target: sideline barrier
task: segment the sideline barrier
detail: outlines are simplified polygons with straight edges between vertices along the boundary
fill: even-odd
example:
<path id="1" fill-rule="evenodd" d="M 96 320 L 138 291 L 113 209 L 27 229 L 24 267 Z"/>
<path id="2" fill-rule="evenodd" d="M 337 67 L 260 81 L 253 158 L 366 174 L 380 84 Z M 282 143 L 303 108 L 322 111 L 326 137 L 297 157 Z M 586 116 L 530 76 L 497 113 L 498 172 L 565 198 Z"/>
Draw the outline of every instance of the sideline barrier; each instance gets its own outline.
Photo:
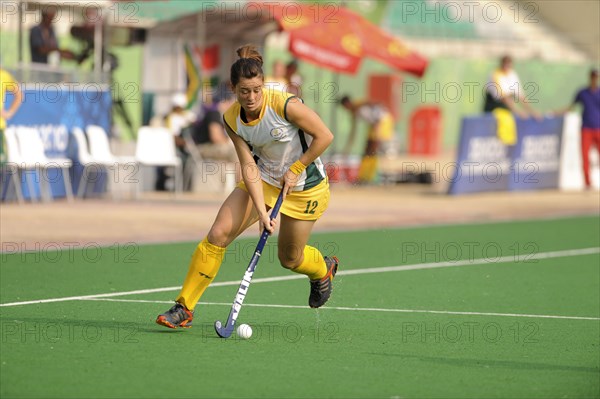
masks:
<path id="1" fill-rule="evenodd" d="M 520 191 L 559 188 L 559 180 L 563 118 L 559 117 L 546 118 L 540 121 L 533 119 L 516 119 L 518 139 L 514 146 L 507 146 L 498 139 L 496 132 L 496 119 L 490 114 L 480 116 L 463 118 L 458 150 L 456 171 L 450 183 L 449 194 L 453 195 L 480 192 L 499 191 Z"/>
<path id="2" fill-rule="evenodd" d="M 561 190 L 570 191 L 585 190 L 585 184 L 582 166 L 581 137 L 581 115 L 577 113 L 569 113 L 565 115 L 563 134 L 559 184 Z M 596 190 L 600 190 L 600 163 L 598 150 L 593 147 L 590 151 L 590 172 L 591 184 Z"/>

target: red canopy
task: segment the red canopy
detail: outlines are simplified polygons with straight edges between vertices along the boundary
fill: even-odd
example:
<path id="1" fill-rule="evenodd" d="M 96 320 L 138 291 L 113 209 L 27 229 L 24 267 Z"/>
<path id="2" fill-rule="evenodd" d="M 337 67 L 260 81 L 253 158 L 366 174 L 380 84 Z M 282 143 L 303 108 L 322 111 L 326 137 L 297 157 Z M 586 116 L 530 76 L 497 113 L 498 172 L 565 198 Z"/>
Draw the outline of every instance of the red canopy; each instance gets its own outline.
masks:
<path id="1" fill-rule="evenodd" d="M 398 70 L 409 72 L 419 77 L 423 75 L 427 66 L 427 60 L 407 47 L 404 43 L 349 9 L 331 4 L 320 5 L 292 2 L 294 3 L 259 3 L 264 15 L 276 20 L 282 30 L 289 32 L 290 36 L 289 51 L 297 57 L 336 71 L 353 74 L 357 71 L 361 61 L 366 56 L 380 61 Z"/>

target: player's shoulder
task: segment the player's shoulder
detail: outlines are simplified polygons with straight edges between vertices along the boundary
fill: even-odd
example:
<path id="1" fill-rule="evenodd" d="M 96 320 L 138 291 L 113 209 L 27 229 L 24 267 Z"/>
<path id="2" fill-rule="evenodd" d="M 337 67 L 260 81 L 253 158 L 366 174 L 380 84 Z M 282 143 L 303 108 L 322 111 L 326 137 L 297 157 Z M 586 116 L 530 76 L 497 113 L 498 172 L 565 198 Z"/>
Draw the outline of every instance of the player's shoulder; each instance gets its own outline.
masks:
<path id="1" fill-rule="evenodd" d="M 224 121 L 232 130 L 237 132 L 237 119 L 240 114 L 240 111 L 241 107 L 240 103 L 236 101 L 236 102 L 231 105 L 225 112 L 223 116 Z"/>
<path id="2" fill-rule="evenodd" d="M 516 71 L 514 70 L 510 70 L 507 75 L 511 79 L 517 81 L 519 80 L 519 77 Z"/>
<path id="3" fill-rule="evenodd" d="M 294 97 L 294 95 L 278 88 L 265 87 L 263 90 L 263 94 L 265 97 L 268 104 L 273 107 L 284 105 L 290 98 Z"/>
<path id="4" fill-rule="evenodd" d="M 577 101 L 582 101 L 588 96 L 593 96 L 593 94 L 591 90 L 590 91 L 588 87 L 582 87 L 576 92 L 575 99 Z"/>
<path id="5" fill-rule="evenodd" d="M 496 81 L 505 77 L 506 75 L 506 74 L 502 69 L 498 68 L 493 71 L 491 75 L 492 80 L 494 80 Z"/>
<path id="6" fill-rule="evenodd" d="M 289 104 L 297 101 L 302 102 L 300 98 L 291 93 L 275 89 L 265 88 L 263 92 L 268 105 L 272 109 L 282 118 L 286 119 L 286 109 Z"/>

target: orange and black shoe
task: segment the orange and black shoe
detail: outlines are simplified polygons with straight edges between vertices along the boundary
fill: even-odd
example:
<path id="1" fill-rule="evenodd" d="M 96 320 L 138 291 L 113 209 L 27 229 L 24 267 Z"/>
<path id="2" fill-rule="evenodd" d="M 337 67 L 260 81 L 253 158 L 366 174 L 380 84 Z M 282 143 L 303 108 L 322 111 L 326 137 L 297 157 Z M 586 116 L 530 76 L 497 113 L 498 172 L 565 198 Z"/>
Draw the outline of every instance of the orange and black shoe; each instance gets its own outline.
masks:
<path id="1" fill-rule="evenodd" d="M 192 327 L 193 312 L 189 310 L 183 305 L 178 302 L 165 313 L 159 315 L 156 320 L 156 323 L 165 326 L 169 328 L 175 329 L 179 327 L 184 328 L 188 328 Z"/>
<path id="2" fill-rule="evenodd" d="M 312 308 L 319 308 L 327 302 L 331 294 L 333 286 L 332 281 L 337 271 L 339 262 L 337 257 L 324 257 L 327 268 L 327 272 L 326 276 L 319 280 L 310 280 L 310 285 L 311 287 L 309 299 L 309 306 Z"/>

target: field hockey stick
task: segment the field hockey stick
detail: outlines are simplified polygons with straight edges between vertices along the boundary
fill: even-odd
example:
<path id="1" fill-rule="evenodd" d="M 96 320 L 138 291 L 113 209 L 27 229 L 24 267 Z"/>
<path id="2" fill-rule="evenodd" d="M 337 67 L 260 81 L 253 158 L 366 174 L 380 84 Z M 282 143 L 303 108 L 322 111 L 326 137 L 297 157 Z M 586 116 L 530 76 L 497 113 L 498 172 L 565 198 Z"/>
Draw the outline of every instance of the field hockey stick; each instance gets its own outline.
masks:
<path id="1" fill-rule="evenodd" d="M 253 256 L 247 268 L 235 298 L 226 323 L 223 327 L 221 321 L 215 321 L 215 327 L 216 333 L 222 338 L 228 338 L 233 332 L 235 323 L 238 317 L 244 300 L 249 288 L 251 280 L 265 245 L 270 234 L 266 227 L 263 231 Z M 279 195 L 270 215 L 271 220 L 275 219 L 277 216 L 283 200 L 283 189 Z"/>

